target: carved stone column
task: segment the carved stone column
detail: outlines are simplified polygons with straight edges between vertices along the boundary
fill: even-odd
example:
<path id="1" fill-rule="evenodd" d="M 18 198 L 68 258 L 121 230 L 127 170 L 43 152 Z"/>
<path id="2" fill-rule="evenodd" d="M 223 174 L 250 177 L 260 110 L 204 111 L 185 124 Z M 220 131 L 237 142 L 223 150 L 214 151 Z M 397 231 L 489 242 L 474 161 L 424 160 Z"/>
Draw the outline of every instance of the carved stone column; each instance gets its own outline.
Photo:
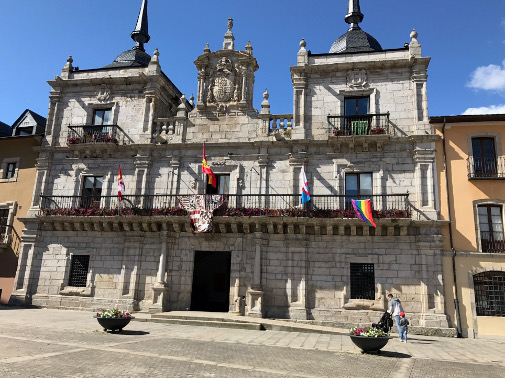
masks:
<path id="1" fill-rule="evenodd" d="M 149 310 L 151 312 L 159 312 L 163 311 L 167 309 L 166 303 L 168 298 L 166 298 L 169 289 L 165 279 L 166 268 L 167 258 L 167 246 L 168 232 L 163 230 L 160 234 L 161 238 L 161 249 L 159 259 L 159 265 L 157 275 L 157 280 L 156 284 L 152 287 L 153 293 L 153 301 L 152 305 Z"/>
<path id="2" fill-rule="evenodd" d="M 256 235 L 256 240 L 254 266 L 253 281 L 251 287 L 247 292 L 247 298 L 246 296 L 247 306 L 248 311 L 246 315 L 252 317 L 263 318 L 263 307 L 262 305 L 264 292 L 261 285 L 262 279 L 262 248 L 265 248 L 268 244 L 268 240 L 261 239 L 263 233 L 257 232 Z"/>
<path id="3" fill-rule="evenodd" d="M 16 305 L 23 305 L 31 303 L 31 286 L 30 288 L 31 281 L 32 269 L 34 265 L 35 245 L 37 233 L 37 227 L 35 223 L 25 224 L 26 228 L 21 238 L 21 245 L 18 265 L 14 282 L 14 290 L 9 300 L 9 304 Z"/>

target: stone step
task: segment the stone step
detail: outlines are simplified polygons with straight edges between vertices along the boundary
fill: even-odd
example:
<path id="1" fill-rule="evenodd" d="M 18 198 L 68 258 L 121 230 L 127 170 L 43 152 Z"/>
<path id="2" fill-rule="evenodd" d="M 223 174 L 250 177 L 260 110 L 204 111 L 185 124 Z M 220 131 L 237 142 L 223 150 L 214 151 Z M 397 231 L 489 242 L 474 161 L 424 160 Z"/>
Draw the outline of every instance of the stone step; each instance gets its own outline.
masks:
<path id="1" fill-rule="evenodd" d="M 198 319 L 181 319 L 165 317 L 154 317 L 150 318 L 135 318 L 134 321 L 152 322 L 170 324 L 188 325 L 195 326 L 202 326 L 220 328 L 244 329 L 249 330 L 264 330 L 261 324 L 257 323 L 243 322 L 235 322 L 221 321 L 221 319 L 206 320 Z"/>
<path id="2" fill-rule="evenodd" d="M 324 327 L 293 323 L 288 321 L 265 319 L 254 319 L 239 317 L 235 318 L 231 317 L 213 317 L 199 316 L 183 315 L 167 313 L 152 314 L 150 317 L 135 318 L 136 321 L 147 321 L 170 324 L 175 324 L 199 326 L 259 330 L 269 330 L 291 332 L 311 333 L 344 334 L 342 331 L 335 330 L 328 327 Z"/>

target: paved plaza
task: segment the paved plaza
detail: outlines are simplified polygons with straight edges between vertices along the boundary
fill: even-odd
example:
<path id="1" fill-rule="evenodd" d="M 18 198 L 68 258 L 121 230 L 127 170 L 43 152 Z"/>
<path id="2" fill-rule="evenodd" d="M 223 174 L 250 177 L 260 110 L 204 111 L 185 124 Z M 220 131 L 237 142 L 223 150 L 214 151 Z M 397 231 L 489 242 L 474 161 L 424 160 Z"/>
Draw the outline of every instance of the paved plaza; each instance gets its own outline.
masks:
<path id="1" fill-rule="evenodd" d="M 505 376 L 505 339 L 455 339 L 412 335 L 407 345 L 393 338 L 380 354 L 361 354 L 346 335 L 279 331 L 259 331 L 132 321 L 122 333 L 108 333 L 103 331 L 90 312 L 78 311 L 0 307 L 0 377 L 101 377 L 110 376 L 133 377 L 369 377 L 472 377 L 476 376 L 489 377 Z"/>

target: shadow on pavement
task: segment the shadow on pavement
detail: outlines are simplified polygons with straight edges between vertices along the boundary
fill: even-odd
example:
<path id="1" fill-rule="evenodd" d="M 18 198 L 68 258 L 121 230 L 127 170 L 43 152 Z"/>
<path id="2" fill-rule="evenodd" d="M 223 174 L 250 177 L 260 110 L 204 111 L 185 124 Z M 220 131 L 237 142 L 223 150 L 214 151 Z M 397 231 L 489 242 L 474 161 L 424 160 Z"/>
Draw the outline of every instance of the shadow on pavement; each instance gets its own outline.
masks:
<path id="1" fill-rule="evenodd" d="M 147 335 L 151 333 L 144 331 L 142 331 L 124 330 L 120 332 L 115 332 L 109 331 L 106 333 L 111 333 L 119 335 Z"/>
<path id="2" fill-rule="evenodd" d="M 366 354 L 373 354 L 379 356 L 391 358 L 409 358 L 413 357 L 409 354 L 396 352 L 388 351 L 379 351 L 377 352 L 369 352 Z"/>

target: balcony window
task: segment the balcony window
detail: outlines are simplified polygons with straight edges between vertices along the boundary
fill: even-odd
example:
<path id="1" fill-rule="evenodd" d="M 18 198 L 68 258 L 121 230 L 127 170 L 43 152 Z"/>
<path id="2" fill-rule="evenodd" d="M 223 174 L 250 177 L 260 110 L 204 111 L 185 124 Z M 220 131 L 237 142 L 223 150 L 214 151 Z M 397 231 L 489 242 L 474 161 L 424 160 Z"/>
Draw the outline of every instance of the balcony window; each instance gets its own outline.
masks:
<path id="1" fill-rule="evenodd" d="M 497 271 L 490 271 L 477 274 L 473 277 L 476 309 L 477 316 L 496 316 L 505 317 L 505 272 Z"/>
<path id="2" fill-rule="evenodd" d="M 351 200 L 366 199 L 370 199 L 373 193 L 372 186 L 372 173 L 347 173 L 345 177 L 345 182 L 346 208 L 352 208 Z"/>
<path id="3" fill-rule="evenodd" d="M 495 143 L 494 138 L 484 137 L 480 137 L 478 138 L 472 138 L 473 163 L 474 177 L 497 177 L 497 161 L 495 151 Z"/>
<path id="4" fill-rule="evenodd" d="M 216 188 L 215 188 L 210 184 L 208 182 L 208 175 L 206 175 L 207 179 L 206 194 L 229 194 L 230 179 L 230 175 L 228 174 L 215 174 L 217 182 Z"/>
<path id="5" fill-rule="evenodd" d="M 74 287 L 86 287 L 88 271 L 90 255 L 73 255 L 71 260 L 71 264 L 69 277 L 69 281 L 68 285 Z"/>
<path id="6" fill-rule="evenodd" d="M 82 194 L 81 207 L 86 208 L 96 208 L 100 207 L 101 193 L 102 193 L 103 177 L 99 176 L 86 176 L 83 183 Z"/>
<path id="7" fill-rule="evenodd" d="M 351 299 L 360 299 L 375 300 L 375 285 L 374 268 L 374 264 L 358 263 L 350 263 L 350 269 Z"/>
<path id="8" fill-rule="evenodd" d="M 478 207 L 478 217 L 482 252 L 505 252 L 505 246 L 503 230 L 502 211 L 502 207 L 495 205 L 482 205 Z"/>
<path id="9" fill-rule="evenodd" d="M 367 135 L 369 132 L 370 120 L 372 119 L 368 116 L 369 112 L 369 97 L 351 97 L 345 99 L 345 108 L 346 124 L 345 126 L 348 134 L 353 135 Z"/>
<path id="10" fill-rule="evenodd" d="M 99 110 L 95 110 L 94 112 L 93 121 L 93 125 L 110 125 L 111 121 L 112 109 L 103 109 Z"/>
<path id="11" fill-rule="evenodd" d="M 348 116 L 361 115 L 365 115 L 369 113 L 369 97 L 353 97 L 349 98 L 345 98 L 345 115 Z"/>

